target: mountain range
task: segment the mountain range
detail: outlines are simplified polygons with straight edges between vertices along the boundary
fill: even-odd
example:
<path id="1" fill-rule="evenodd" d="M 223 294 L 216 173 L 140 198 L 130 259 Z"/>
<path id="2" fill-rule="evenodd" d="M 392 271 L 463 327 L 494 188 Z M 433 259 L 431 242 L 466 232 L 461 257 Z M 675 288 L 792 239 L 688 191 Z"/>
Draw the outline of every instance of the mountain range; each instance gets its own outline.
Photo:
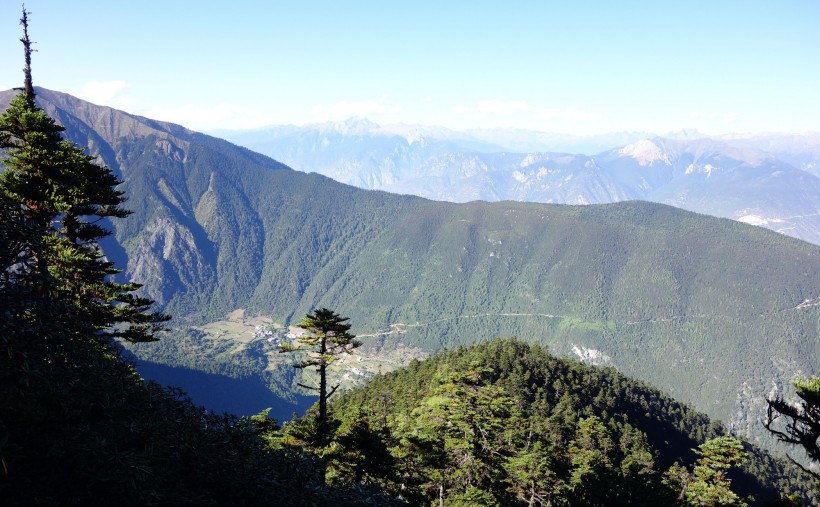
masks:
<path id="1" fill-rule="evenodd" d="M 157 345 L 143 345 L 134 352 L 146 358 L 161 349 L 166 364 L 208 368 L 207 361 L 242 355 L 242 375 L 285 375 L 286 366 L 267 335 L 218 340 L 214 358 L 196 357 L 202 326 L 240 310 L 288 326 L 316 307 L 327 306 L 352 319 L 354 330 L 366 343 L 361 356 L 404 350 L 432 351 L 511 335 L 585 361 L 606 364 L 651 383 L 746 434 L 764 438 L 759 421 L 768 394 L 782 391 L 794 377 L 814 373 L 820 351 L 820 248 L 764 229 L 654 203 L 633 201 L 592 206 L 512 202 L 448 203 L 355 188 L 316 174 L 297 172 L 270 158 L 212 136 L 88 103 L 61 93 L 39 89 L 38 104 L 65 126 L 67 137 L 85 147 L 122 177 L 132 215 L 116 224 L 105 252 L 165 310 L 175 315 L 175 333 Z M 700 159 L 683 150 L 673 157 L 676 142 L 656 140 L 609 152 L 606 164 L 636 160 L 648 187 L 692 165 L 693 178 L 731 182 L 732 171 L 706 168 L 718 160 L 705 140 Z M 634 182 L 635 174 L 611 179 L 612 192 Z M 776 164 L 766 154 L 757 159 L 737 156 L 740 164 Z M 1 109 L 15 92 L 0 92 Z M 564 163 L 582 163 L 578 155 Z"/>
<path id="2" fill-rule="evenodd" d="M 249 131 L 219 132 L 224 138 L 275 158 L 296 169 L 319 173 L 355 186 L 454 202 L 506 200 L 572 204 L 597 204 L 639 199 L 668 204 L 685 209 L 766 227 L 819 245 L 820 238 L 820 134 L 789 135 L 785 134 L 704 136 L 693 130 L 659 137 L 644 133 L 625 133 L 585 138 L 514 130 L 478 130 L 456 132 L 441 128 L 417 126 L 381 126 L 360 118 L 342 122 L 302 126 L 274 127 Z"/>

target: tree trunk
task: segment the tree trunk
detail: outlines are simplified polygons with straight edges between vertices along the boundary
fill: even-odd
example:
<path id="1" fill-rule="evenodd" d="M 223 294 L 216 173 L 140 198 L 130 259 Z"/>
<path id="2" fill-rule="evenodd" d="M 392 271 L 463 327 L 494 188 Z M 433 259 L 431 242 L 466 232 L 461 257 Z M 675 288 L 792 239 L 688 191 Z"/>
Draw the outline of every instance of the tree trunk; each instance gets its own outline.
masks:
<path id="1" fill-rule="evenodd" d="M 321 341 L 321 363 L 319 369 L 320 378 L 319 395 L 319 447 L 324 447 L 326 444 L 328 430 L 327 423 L 327 391 L 326 366 L 324 357 L 326 353 L 326 342 L 324 338 Z"/>

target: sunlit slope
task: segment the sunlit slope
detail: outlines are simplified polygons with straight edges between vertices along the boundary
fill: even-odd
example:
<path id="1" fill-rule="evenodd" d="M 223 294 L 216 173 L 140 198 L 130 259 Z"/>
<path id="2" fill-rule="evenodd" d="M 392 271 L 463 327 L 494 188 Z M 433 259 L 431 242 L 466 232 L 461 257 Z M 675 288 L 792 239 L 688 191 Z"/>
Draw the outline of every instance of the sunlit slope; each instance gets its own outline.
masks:
<path id="1" fill-rule="evenodd" d="M 317 175 L 292 171 L 271 159 L 220 140 L 171 125 L 88 104 L 66 95 L 40 90 L 38 100 L 68 127 L 68 136 L 89 147 L 122 176 L 133 215 L 119 224 L 107 252 L 183 325 L 219 319 L 236 308 L 270 316 L 283 325 L 318 306 L 327 306 L 352 319 L 354 330 L 368 342 L 391 348 L 403 342 L 429 350 L 509 335 L 548 345 L 559 354 L 579 353 L 649 381 L 718 418 L 734 422 L 740 430 L 760 431 L 759 425 L 747 415 L 758 413 L 764 396 L 797 375 L 813 372 L 817 361 L 820 314 L 820 247 L 736 222 L 685 212 L 668 206 L 639 202 L 594 206 L 567 206 L 505 202 L 453 204 L 356 189 Z"/>

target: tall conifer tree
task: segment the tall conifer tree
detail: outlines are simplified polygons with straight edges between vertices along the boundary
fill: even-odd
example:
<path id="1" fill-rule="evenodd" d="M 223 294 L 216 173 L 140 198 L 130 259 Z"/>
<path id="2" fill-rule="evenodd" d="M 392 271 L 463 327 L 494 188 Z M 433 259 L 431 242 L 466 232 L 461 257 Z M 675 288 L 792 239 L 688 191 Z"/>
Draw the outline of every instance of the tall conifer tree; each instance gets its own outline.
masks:
<path id="1" fill-rule="evenodd" d="M 318 442 L 319 447 L 324 446 L 327 442 L 329 431 L 327 409 L 327 400 L 339 388 L 338 384 L 328 391 L 327 378 L 327 367 L 343 353 L 349 353 L 361 345 L 349 331 L 351 327 L 348 318 L 343 318 L 331 310 L 323 308 L 307 314 L 298 326 L 311 333 L 298 338 L 296 345 L 283 344 L 281 352 L 307 351 L 307 358 L 293 366 L 297 368 L 305 368 L 314 367 L 319 374 L 320 382 L 318 388 L 299 384 L 303 387 L 318 391 L 319 395 Z"/>
<path id="2" fill-rule="evenodd" d="M 141 285 L 114 282 L 111 277 L 120 272 L 105 258 L 98 241 L 111 233 L 103 225 L 105 219 L 126 217 L 130 212 L 121 207 L 125 199 L 122 191 L 115 189 L 121 182 L 109 168 L 101 165 L 74 144 L 62 138 L 63 128 L 36 105 L 31 73 L 32 44 L 28 34 L 28 13 L 24 11 L 21 20 L 24 35 L 21 40 L 25 50 L 24 88 L 0 117 L 0 146 L 5 152 L 3 159 L 5 170 L 0 176 L 0 194 L 5 204 L 5 212 L 16 217 L 26 230 L 4 229 L 17 239 L 17 257 L 6 268 L 5 282 L 29 287 L 31 293 L 48 294 L 50 300 L 65 302 L 56 316 L 53 308 L 21 307 L 13 319 L 17 329 L 35 328 L 59 321 L 60 335 L 98 347 L 109 348 L 116 337 L 133 342 L 153 341 L 168 316 L 149 310 L 153 302 L 134 293 Z M 50 334 L 40 333 L 42 340 Z"/>
<path id="3" fill-rule="evenodd" d="M 809 461 L 815 465 L 820 463 L 820 376 L 814 375 L 806 379 L 798 379 L 793 383 L 800 401 L 796 404 L 790 402 L 781 397 L 776 397 L 768 400 L 768 416 L 764 425 L 779 441 L 800 447 L 804 450 Z M 816 468 L 807 468 L 800 462 L 789 456 L 791 461 L 820 481 L 820 475 Z"/>

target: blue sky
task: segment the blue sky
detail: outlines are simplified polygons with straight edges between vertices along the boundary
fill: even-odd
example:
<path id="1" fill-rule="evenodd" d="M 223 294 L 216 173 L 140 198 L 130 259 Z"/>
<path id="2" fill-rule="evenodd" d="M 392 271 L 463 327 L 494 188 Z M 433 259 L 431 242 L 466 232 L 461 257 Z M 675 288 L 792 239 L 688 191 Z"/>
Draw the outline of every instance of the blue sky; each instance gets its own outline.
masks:
<path id="1" fill-rule="evenodd" d="M 707 133 L 780 131 L 787 132 L 820 131 L 820 1 L 788 1 L 479 1 L 241 1 L 167 1 L 26 0 L 31 16 L 30 36 L 36 43 L 33 68 L 35 84 L 150 117 L 177 122 L 194 129 L 238 128 L 287 123 L 301 124 L 363 116 L 379 123 L 415 123 L 455 128 L 510 127 L 579 134 L 625 131 L 668 132 L 692 127 Z M 21 85 L 20 3 L 0 1 L 0 89 Z"/>

